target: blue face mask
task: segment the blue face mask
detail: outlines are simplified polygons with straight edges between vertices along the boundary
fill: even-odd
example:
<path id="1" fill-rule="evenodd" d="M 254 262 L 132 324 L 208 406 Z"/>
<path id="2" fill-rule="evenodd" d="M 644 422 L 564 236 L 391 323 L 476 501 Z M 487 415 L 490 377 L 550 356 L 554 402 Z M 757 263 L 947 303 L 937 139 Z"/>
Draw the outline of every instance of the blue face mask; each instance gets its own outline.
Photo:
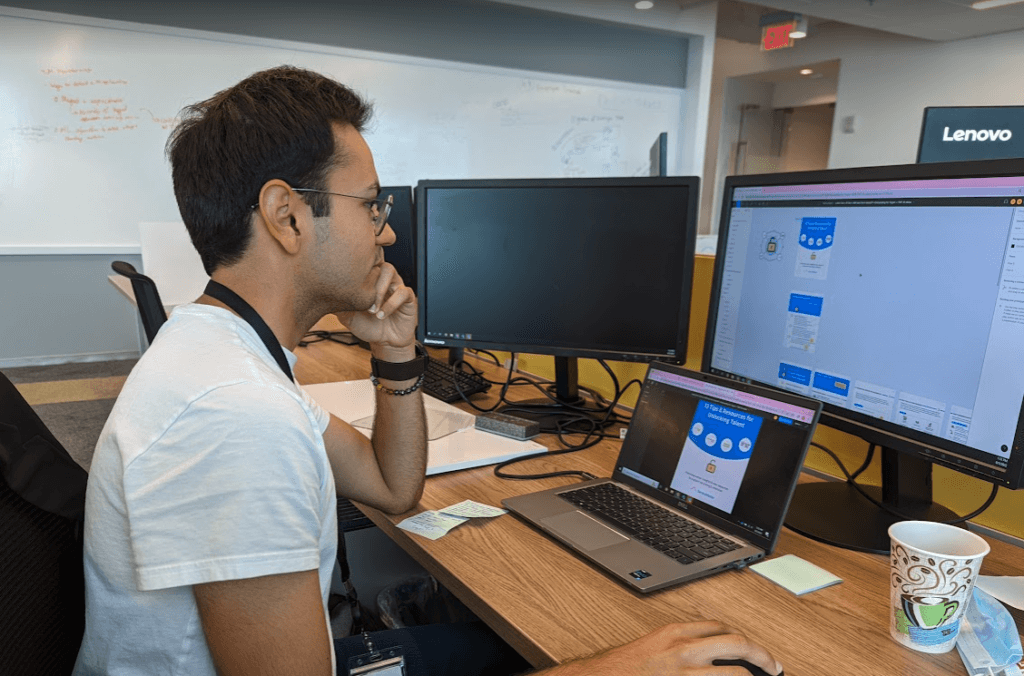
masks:
<path id="1" fill-rule="evenodd" d="M 973 591 L 973 600 L 964 615 L 956 645 L 970 676 L 997 676 L 1004 673 L 1008 676 L 1020 674 L 1016 666 L 1022 659 L 1022 647 L 1016 625 L 1011 615 L 1000 602 L 976 586 Z"/>

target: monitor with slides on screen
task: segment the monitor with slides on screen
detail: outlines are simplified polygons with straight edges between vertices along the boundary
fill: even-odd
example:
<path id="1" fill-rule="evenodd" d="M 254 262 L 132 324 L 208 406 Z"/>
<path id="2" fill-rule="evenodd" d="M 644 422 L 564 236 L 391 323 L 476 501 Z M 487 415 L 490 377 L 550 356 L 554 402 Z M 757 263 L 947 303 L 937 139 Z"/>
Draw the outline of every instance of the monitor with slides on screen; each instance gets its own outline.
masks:
<path id="1" fill-rule="evenodd" d="M 1021 419 L 1024 383 L 1024 161 L 895 166 L 727 178 L 702 369 L 739 380 L 773 385 L 821 400 L 826 405 L 820 422 L 854 434 L 882 447 L 883 486 L 871 494 L 890 509 L 908 517 L 947 520 L 954 515 L 931 501 L 932 462 L 1010 489 L 1022 487 L 1024 429 Z M 867 551 L 888 552 L 887 526 L 900 518 L 874 506 L 844 482 L 800 486 L 794 498 L 786 524 L 817 539 Z"/>
<path id="2" fill-rule="evenodd" d="M 638 177 L 634 178 L 470 180 L 421 181 L 416 189 L 419 337 L 426 345 L 503 350 L 556 356 L 556 397 L 562 401 L 577 401 L 576 357 L 589 357 L 625 361 L 685 361 L 696 229 L 697 177 Z"/>

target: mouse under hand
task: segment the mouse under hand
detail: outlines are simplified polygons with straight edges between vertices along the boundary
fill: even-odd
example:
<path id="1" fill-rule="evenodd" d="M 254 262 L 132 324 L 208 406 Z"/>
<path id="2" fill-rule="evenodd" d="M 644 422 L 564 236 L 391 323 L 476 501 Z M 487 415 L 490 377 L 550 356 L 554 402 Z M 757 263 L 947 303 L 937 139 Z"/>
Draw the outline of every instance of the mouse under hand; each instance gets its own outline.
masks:
<path id="1" fill-rule="evenodd" d="M 772 676 L 759 667 L 744 660 L 738 659 L 716 659 L 711 662 L 715 666 L 740 666 L 745 668 L 750 672 L 751 676 Z M 778 676 L 784 676 L 783 672 L 779 672 Z"/>

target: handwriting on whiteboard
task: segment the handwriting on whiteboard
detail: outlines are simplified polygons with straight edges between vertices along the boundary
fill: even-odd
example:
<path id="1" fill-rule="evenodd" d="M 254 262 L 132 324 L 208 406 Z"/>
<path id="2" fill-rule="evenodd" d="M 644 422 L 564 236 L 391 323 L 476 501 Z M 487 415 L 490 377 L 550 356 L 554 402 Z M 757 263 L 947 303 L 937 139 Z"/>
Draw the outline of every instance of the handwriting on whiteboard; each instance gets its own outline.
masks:
<path id="1" fill-rule="evenodd" d="M 132 109 L 130 102 L 130 83 L 128 79 L 117 77 L 81 77 L 85 75 L 97 75 L 92 67 L 43 68 L 39 71 L 44 77 L 44 86 L 55 94 L 51 97 L 57 124 L 49 125 L 36 124 L 16 126 L 10 130 L 22 139 L 40 142 L 54 140 L 79 144 L 107 139 L 115 136 L 138 131 L 141 124 L 156 125 L 165 130 L 173 128 L 179 120 L 173 116 L 161 116 L 146 108 Z"/>

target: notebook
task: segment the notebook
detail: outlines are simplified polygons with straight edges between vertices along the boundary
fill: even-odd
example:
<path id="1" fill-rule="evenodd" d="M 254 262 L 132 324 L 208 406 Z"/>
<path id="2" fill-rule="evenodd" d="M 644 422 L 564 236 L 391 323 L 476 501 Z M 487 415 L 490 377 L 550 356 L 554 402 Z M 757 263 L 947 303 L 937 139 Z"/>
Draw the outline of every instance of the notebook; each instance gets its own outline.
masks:
<path id="1" fill-rule="evenodd" d="M 505 499 L 503 506 L 638 592 L 648 592 L 725 570 L 743 567 L 773 552 L 809 445 L 821 411 L 821 403 L 802 396 L 661 363 L 651 363 L 612 476 Z"/>

